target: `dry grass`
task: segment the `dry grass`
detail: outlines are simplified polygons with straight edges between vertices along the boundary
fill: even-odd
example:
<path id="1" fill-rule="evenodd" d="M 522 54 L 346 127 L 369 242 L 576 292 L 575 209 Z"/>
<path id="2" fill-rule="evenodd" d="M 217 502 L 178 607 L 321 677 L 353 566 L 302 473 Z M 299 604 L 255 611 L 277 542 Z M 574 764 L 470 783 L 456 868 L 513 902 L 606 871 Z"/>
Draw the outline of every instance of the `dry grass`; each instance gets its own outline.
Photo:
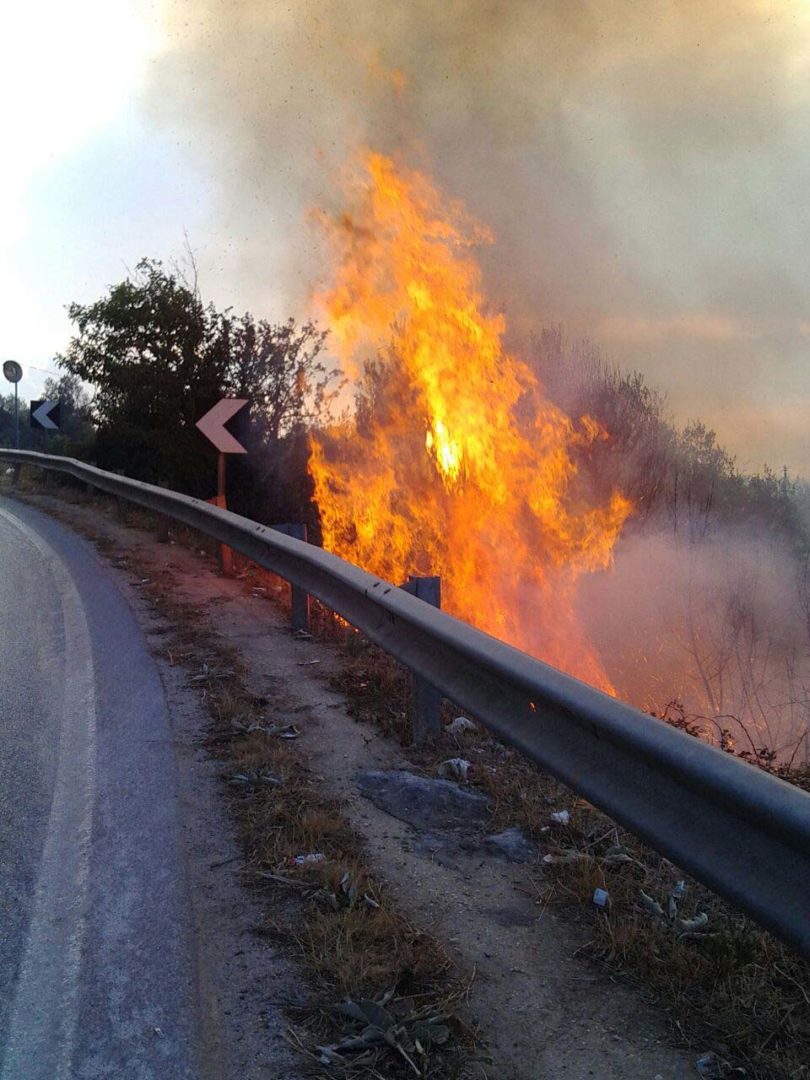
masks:
<path id="1" fill-rule="evenodd" d="M 347 1034 L 346 1016 L 334 1007 L 341 998 L 352 1001 L 375 1000 L 393 991 L 399 999 L 429 1002 L 440 1012 L 459 987 L 442 944 L 399 913 L 384 884 L 375 879 L 365 860 L 362 841 L 348 824 L 339 801 L 324 794 L 319 781 L 308 769 L 298 743 L 284 716 L 274 716 L 270 704 L 247 691 L 237 660 L 212 634 L 208 639 L 218 657 L 220 668 L 211 667 L 199 687 L 213 720 L 207 744 L 225 762 L 233 809 L 245 850 L 248 880 L 269 893 L 273 914 L 268 916 L 267 933 L 295 949 L 320 987 L 307 1017 L 297 1016 L 299 1037 L 309 1046 L 325 1041 L 334 1046 Z M 389 1077 L 414 1075 L 412 1065 L 389 1044 L 374 1049 L 370 1059 L 346 1049 L 326 1067 L 330 1076 L 345 1069 L 354 1077 L 371 1076 L 381 1067 Z M 442 1077 L 454 1075 L 472 1046 L 467 1030 L 417 1061 L 418 1075 Z M 170 600 L 172 622 L 181 628 L 180 644 L 195 640 L 198 662 L 202 645 L 199 619 L 194 612 L 186 628 L 176 600 Z M 165 611 L 165 589 L 156 589 Z M 300 857 L 315 856 L 317 861 L 295 862 Z M 234 673 L 220 678 L 221 668 Z"/>
<path id="2" fill-rule="evenodd" d="M 540 861 L 534 874 L 537 903 L 565 908 L 584 928 L 589 939 L 582 951 L 617 974 L 651 987 L 689 1044 L 698 1052 L 710 1048 L 754 1080 L 799 1080 L 810 1075 L 810 965 L 693 879 L 514 751 L 492 739 L 480 728 L 456 736 L 445 733 L 436 744 L 407 750 L 414 767 L 434 776 L 439 762 L 458 755 L 471 762 L 470 783 L 488 793 L 493 809 L 493 830 L 518 824 L 548 859 Z M 346 641 L 342 669 L 335 683 L 350 699 L 354 713 L 407 741 L 407 678 L 397 664 L 382 651 L 356 636 Z M 668 918 L 669 898 L 680 880 L 686 889 Z M 595 889 L 605 890 L 610 900 L 604 909 L 593 903 Z M 682 925 L 704 914 L 707 924 L 688 932 Z M 785 777 L 806 787 L 806 773 L 800 771 Z M 568 824 L 555 823 L 551 814 L 567 811 Z M 641 897 L 643 893 L 664 910 L 662 917 Z M 459 714 L 446 704 L 445 720 Z"/>

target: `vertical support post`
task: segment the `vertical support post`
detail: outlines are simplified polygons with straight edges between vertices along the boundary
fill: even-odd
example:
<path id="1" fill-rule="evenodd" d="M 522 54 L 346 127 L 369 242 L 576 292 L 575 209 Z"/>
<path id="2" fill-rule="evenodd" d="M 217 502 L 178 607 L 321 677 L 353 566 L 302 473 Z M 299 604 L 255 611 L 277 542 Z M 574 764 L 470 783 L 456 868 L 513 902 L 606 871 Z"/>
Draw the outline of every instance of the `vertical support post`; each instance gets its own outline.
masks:
<path id="1" fill-rule="evenodd" d="M 17 380 L 14 383 L 15 407 L 15 449 L 19 449 L 19 414 L 18 391 Z"/>
<path id="2" fill-rule="evenodd" d="M 159 543 L 169 543 L 169 524 L 170 520 L 168 516 L 158 513 L 156 525 L 156 538 Z M 168 483 L 164 480 L 159 480 L 157 486 L 165 489 L 168 488 Z"/>
<path id="3" fill-rule="evenodd" d="M 217 505 L 223 509 L 227 509 L 226 490 L 226 454 L 220 451 L 218 455 L 218 472 Z M 233 577 L 233 551 L 228 545 L 220 544 L 220 563 L 223 576 L 228 577 Z"/>
<path id="4" fill-rule="evenodd" d="M 21 464 L 15 462 L 12 467 L 12 483 L 14 487 L 19 483 L 21 467 Z"/>
<path id="5" fill-rule="evenodd" d="M 305 590 L 291 583 L 291 624 L 293 631 L 309 632 L 310 626 L 310 596 Z M 294 523 L 273 526 L 277 531 L 304 542 L 308 541 L 307 526 L 303 523 Z"/>
<path id="6" fill-rule="evenodd" d="M 429 682 L 420 676 L 411 674 L 411 715 L 412 741 L 416 744 L 421 744 L 430 739 L 438 738 L 441 733 L 440 723 L 442 696 Z M 410 575 L 407 590 L 417 597 L 437 608 L 441 608 L 441 579 L 437 576 L 422 577 Z"/>
<path id="7" fill-rule="evenodd" d="M 125 524 L 127 523 L 127 505 L 125 499 L 117 495 L 114 496 L 116 507 L 116 513 L 118 520 Z M 111 470 L 115 475 L 123 477 L 125 474 L 123 470 Z"/>

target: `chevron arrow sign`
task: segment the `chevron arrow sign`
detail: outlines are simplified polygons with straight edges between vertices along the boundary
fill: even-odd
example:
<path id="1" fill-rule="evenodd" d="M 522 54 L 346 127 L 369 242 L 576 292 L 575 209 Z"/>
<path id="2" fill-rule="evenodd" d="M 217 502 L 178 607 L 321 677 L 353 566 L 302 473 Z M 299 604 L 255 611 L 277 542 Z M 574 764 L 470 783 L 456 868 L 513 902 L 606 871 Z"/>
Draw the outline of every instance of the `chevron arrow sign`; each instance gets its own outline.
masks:
<path id="1" fill-rule="evenodd" d="M 247 453 L 246 448 L 225 428 L 225 424 L 248 403 L 248 399 L 233 399 L 223 398 L 196 422 L 196 426 L 221 453 L 232 454 L 242 454 Z"/>
<path id="2" fill-rule="evenodd" d="M 60 401 L 36 400 L 30 402 L 30 428 L 51 431 L 58 430 L 60 425 Z"/>

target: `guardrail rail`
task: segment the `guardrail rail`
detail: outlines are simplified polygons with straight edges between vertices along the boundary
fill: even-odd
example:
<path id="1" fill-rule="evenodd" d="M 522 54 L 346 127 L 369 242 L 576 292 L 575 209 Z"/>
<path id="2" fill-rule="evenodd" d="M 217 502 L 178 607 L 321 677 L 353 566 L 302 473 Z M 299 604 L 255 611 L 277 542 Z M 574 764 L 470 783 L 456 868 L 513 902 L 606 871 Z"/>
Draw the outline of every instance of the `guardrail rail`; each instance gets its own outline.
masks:
<path id="1" fill-rule="evenodd" d="M 0 462 L 30 465 L 72 477 L 102 491 L 188 525 L 229 546 L 323 602 L 453 702 L 472 713 L 495 734 L 804 955 L 810 957 L 810 795 L 784 781 L 669 726 L 464 623 L 327 551 L 200 500 L 110 473 L 69 458 L 24 451 L 0 450 Z"/>

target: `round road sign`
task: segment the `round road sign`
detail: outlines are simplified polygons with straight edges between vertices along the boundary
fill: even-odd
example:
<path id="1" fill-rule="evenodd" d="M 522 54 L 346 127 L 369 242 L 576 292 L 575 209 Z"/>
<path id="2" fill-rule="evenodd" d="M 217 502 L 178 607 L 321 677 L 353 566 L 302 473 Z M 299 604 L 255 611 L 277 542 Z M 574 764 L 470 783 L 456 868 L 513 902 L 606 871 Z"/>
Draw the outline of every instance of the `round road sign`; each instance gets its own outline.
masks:
<path id="1" fill-rule="evenodd" d="M 5 377 L 9 382 L 16 383 L 21 380 L 23 373 L 21 366 L 15 361 L 11 360 L 3 363 L 3 373 Z"/>

